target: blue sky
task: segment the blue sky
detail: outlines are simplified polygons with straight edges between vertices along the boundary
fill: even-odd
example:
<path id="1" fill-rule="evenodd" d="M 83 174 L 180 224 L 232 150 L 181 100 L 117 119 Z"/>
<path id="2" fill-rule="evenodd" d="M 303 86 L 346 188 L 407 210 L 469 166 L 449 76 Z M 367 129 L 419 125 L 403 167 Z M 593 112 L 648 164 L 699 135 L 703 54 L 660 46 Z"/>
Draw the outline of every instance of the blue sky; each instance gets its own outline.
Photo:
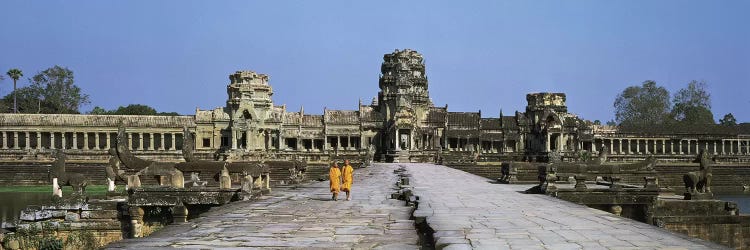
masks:
<path id="1" fill-rule="evenodd" d="M 3 1 L 0 12 L 0 72 L 15 67 L 22 69 L 27 77 L 54 65 L 67 66 L 75 72 L 76 82 L 91 98 L 92 104 L 83 108 L 83 112 L 99 106 L 109 109 L 133 103 L 150 105 L 161 111 L 194 114 L 194 108 L 209 109 L 225 105 L 228 74 L 243 69 L 269 74 L 275 92 L 273 102 L 295 112 L 303 104 L 307 113 L 321 113 L 324 107 L 335 109 L 355 109 L 359 99 L 368 104 L 378 91 L 378 76 L 383 55 L 396 49 L 413 48 L 425 56 L 431 97 L 437 106 L 448 104 L 451 111 L 482 111 L 484 117 L 497 117 L 501 108 L 506 115 L 525 108 L 525 94 L 531 92 L 567 92 L 569 111 L 587 119 L 607 121 L 614 118 L 613 103 L 616 95 L 628 86 L 637 85 L 646 80 L 654 80 L 674 93 L 693 79 L 706 81 L 712 97 L 712 109 L 717 120 L 731 111 L 739 121 L 750 122 L 750 14 L 750 1 L 477 1 L 472 3 L 423 1 L 44 1 Z M 6 79 L 0 83 L 0 95 L 6 95 L 12 88 L 12 81 Z M 18 84 L 28 85 L 25 79 Z"/>

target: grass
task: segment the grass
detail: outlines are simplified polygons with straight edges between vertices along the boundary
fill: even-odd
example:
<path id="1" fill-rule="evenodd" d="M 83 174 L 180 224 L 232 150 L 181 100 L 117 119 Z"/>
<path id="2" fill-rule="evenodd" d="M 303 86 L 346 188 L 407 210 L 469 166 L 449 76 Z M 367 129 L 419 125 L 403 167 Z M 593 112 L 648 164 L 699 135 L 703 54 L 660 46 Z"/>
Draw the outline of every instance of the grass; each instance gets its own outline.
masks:
<path id="1" fill-rule="evenodd" d="M 52 193 L 52 185 L 44 185 L 42 186 L 0 186 L 0 192 L 30 193 L 40 193 L 45 192 Z M 106 194 L 107 190 L 107 185 L 90 185 L 85 188 L 85 193 L 90 194 Z M 69 194 L 73 192 L 72 187 L 68 186 L 63 186 L 63 194 Z"/>

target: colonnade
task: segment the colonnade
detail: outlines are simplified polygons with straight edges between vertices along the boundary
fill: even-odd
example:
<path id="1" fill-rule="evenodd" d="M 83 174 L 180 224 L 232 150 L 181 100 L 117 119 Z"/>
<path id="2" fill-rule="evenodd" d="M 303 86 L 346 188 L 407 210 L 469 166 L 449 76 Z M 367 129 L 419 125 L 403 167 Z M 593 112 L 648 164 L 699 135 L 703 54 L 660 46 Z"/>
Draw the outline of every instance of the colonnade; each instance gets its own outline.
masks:
<path id="1" fill-rule="evenodd" d="M 723 139 L 709 140 L 687 139 L 653 138 L 604 138 L 596 140 L 597 151 L 601 151 L 605 145 L 610 154 L 698 154 L 702 149 L 715 155 L 750 155 L 750 139 Z"/>
<path id="2" fill-rule="evenodd" d="M 49 132 L 31 131 L 0 131 L 0 149 L 69 149 L 92 150 L 108 150 L 114 145 L 117 133 L 113 132 L 98 132 L 58 131 Z M 178 136 L 181 137 L 182 133 L 131 132 L 126 134 L 132 150 L 142 150 L 155 151 L 178 150 Z"/>
<path id="3" fill-rule="evenodd" d="M 359 136 L 355 136 L 353 137 L 349 135 L 345 136 L 327 136 L 326 145 L 325 143 L 326 150 L 336 150 L 334 149 L 343 150 L 351 150 L 358 149 L 362 148 L 361 141 Z M 342 147 L 342 138 L 346 138 L 346 147 Z M 333 147 L 330 142 L 333 141 L 334 137 L 336 142 L 336 147 Z M 357 141 L 356 143 L 353 141 Z"/>

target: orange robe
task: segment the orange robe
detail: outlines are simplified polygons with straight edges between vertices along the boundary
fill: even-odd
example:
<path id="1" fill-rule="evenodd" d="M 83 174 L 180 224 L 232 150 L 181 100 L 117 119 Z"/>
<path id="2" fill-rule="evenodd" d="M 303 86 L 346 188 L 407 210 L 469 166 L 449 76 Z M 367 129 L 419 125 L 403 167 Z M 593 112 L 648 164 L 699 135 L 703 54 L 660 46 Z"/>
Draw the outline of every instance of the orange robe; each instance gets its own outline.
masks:
<path id="1" fill-rule="evenodd" d="M 338 167 L 331 167 L 329 171 L 330 187 L 330 191 L 335 194 L 338 194 L 340 189 L 341 176 L 341 172 Z"/>
<path id="2" fill-rule="evenodd" d="M 350 192 L 353 181 L 353 168 L 349 165 L 345 165 L 342 172 L 343 180 L 342 191 L 346 192 Z"/>

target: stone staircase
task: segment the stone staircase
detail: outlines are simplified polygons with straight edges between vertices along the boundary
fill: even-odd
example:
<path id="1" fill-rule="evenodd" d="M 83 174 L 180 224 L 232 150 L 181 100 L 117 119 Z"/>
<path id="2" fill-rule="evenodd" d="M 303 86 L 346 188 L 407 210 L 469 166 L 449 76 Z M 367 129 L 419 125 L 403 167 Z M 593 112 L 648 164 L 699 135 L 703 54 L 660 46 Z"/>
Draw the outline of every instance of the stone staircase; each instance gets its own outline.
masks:
<path id="1" fill-rule="evenodd" d="M 397 155 L 394 159 L 394 162 L 401 163 L 410 163 L 409 152 L 408 150 L 400 150 L 402 151 L 397 151 Z"/>

